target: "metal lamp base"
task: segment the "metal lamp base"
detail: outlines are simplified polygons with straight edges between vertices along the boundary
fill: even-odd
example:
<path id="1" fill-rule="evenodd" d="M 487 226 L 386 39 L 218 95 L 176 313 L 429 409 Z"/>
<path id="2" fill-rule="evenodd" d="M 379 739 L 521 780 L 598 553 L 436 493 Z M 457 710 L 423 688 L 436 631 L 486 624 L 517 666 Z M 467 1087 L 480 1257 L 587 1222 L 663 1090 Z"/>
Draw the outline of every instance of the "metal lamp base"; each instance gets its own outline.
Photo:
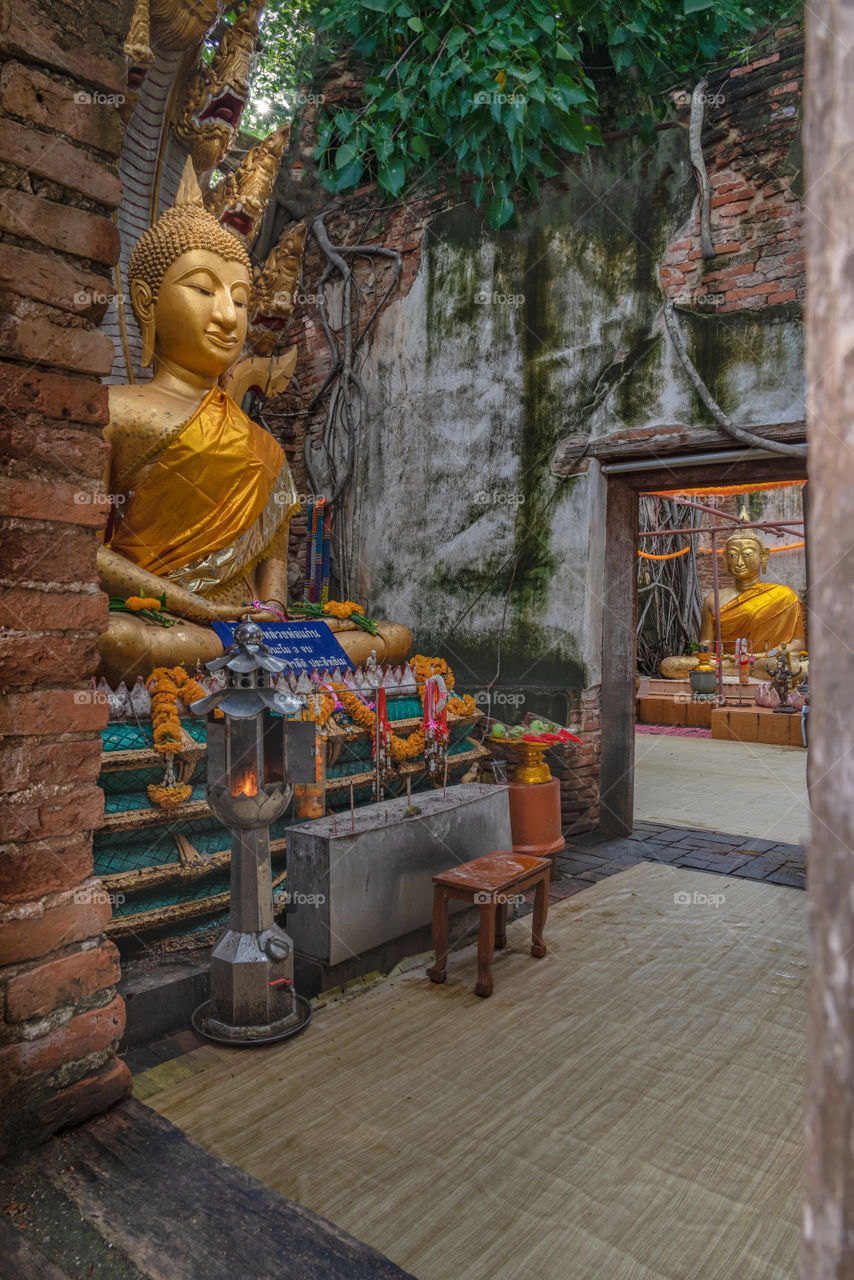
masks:
<path id="1" fill-rule="evenodd" d="M 296 1035 L 311 1022 L 312 1008 L 310 1002 L 294 991 L 296 1021 L 293 1014 L 264 1026 L 231 1026 L 211 1016 L 213 1001 L 207 1000 L 195 1010 L 191 1019 L 192 1026 L 197 1033 L 208 1039 L 219 1043 L 242 1047 L 273 1043 Z"/>

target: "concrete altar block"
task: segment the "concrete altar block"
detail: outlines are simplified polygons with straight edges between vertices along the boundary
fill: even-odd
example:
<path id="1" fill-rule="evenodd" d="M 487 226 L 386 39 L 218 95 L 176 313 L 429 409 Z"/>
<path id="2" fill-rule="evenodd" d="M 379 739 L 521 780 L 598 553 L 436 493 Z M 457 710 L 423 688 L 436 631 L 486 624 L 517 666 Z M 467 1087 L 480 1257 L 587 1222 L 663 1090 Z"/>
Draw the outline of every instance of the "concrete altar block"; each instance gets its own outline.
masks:
<path id="1" fill-rule="evenodd" d="M 405 797 L 355 809 L 354 829 L 348 811 L 289 828 L 288 835 L 288 888 L 292 911 L 287 918 L 287 928 L 297 952 L 332 966 L 430 924 L 432 917 L 433 875 L 486 853 L 512 849 L 507 787 L 470 783 L 412 795 L 412 803 L 421 809 L 420 815 L 404 819 Z M 456 910 L 465 909 L 465 903 L 453 904 Z"/>

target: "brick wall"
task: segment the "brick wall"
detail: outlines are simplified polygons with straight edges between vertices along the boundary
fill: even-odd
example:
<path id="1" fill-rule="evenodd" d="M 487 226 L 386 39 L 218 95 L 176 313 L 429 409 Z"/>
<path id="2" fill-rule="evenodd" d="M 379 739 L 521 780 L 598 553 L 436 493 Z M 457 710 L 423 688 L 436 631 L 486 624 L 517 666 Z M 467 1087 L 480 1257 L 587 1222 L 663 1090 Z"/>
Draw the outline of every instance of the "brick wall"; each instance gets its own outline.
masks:
<path id="1" fill-rule="evenodd" d="M 130 1075 L 114 1054 L 124 1021 L 124 1005 L 116 993 L 119 954 L 103 933 L 111 908 L 92 876 L 91 831 L 102 821 L 103 795 L 96 783 L 106 708 L 93 702 L 88 681 L 97 663 L 96 639 L 107 619 L 107 602 L 95 579 L 96 532 L 105 522 L 102 477 L 108 452 L 101 433 L 107 419 L 107 393 L 98 380 L 112 365 L 112 344 L 97 328 L 104 306 L 90 299 L 110 293 L 119 240 L 111 217 L 122 195 L 116 165 L 122 134 L 117 108 L 127 75 L 121 48 L 132 5 L 95 0 L 46 0 L 40 5 L 5 5 L 0 28 L 0 286 L 3 319 L 0 323 L 0 523 L 3 546 L 0 599 L 0 761 L 3 840 L 0 850 L 0 1089 L 5 1095 L 0 1148 L 42 1136 L 103 1109 L 129 1091 Z"/>
<path id="2" fill-rule="evenodd" d="M 805 284 L 800 201 L 800 108 L 803 74 L 803 43 L 799 27 L 781 28 L 756 59 L 711 78 L 705 92 L 706 102 L 702 141 L 711 192 L 711 234 L 716 256 L 704 261 L 701 254 L 699 202 L 695 201 L 690 217 L 674 236 L 663 258 L 659 276 L 666 295 L 677 304 L 720 313 L 804 303 Z"/>
<path id="3" fill-rule="evenodd" d="M 561 757 L 550 760 L 551 772 L 560 780 L 562 825 L 565 836 L 598 828 L 600 812 L 600 762 L 601 740 L 600 722 L 601 688 L 596 686 L 570 695 L 572 705 L 567 727 L 581 739 L 584 745 L 568 749 Z"/>

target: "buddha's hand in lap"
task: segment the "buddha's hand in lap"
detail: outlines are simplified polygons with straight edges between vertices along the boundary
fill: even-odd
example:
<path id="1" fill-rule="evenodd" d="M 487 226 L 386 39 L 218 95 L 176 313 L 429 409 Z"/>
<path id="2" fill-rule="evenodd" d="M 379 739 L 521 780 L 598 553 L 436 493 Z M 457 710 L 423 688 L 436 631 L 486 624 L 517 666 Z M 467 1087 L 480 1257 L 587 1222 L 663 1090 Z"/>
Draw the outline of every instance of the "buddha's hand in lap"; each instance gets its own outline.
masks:
<path id="1" fill-rule="evenodd" d="M 216 604 L 205 600 L 206 616 L 204 620 L 211 621 L 236 621 L 248 616 L 254 621 L 281 621 L 278 617 L 268 610 L 231 604 Z"/>

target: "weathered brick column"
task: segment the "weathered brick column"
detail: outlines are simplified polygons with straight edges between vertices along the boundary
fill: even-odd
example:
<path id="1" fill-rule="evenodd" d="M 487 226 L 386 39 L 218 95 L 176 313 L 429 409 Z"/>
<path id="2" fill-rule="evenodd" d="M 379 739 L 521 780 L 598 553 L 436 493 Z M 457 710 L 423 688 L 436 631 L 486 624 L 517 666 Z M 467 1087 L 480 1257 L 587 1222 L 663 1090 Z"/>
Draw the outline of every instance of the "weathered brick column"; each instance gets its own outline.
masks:
<path id="1" fill-rule="evenodd" d="M 600 773 L 601 729 L 600 724 L 601 690 L 600 685 L 579 691 L 570 691 L 571 705 L 566 727 L 582 740 L 582 744 L 551 753 L 550 762 L 551 773 L 560 780 L 562 827 L 565 836 L 598 829 L 600 813 Z"/>
<path id="2" fill-rule="evenodd" d="M 4 2 L 0 11 L 0 393 L 0 628 L 0 964 L 0 1147 L 6 1149 L 102 1111 L 130 1090 L 129 1072 L 114 1054 L 124 1021 L 123 1001 L 116 993 L 119 954 L 103 933 L 111 905 L 92 877 L 91 832 L 102 820 L 103 796 L 97 784 L 105 707 L 93 701 L 90 679 L 97 662 L 96 637 L 107 621 L 107 602 L 95 579 L 96 534 L 106 517 L 102 480 L 107 454 L 101 431 L 107 420 L 107 392 L 98 379 L 112 366 L 111 342 L 97 327 L 106 306 L 119 245 L 111 215 L 122 195 L 116 164 L 122 137 L 118 109 L 127 71 L 121 49 L 132 6 L 95 0 L 43 0 L 39 5 Z"/>

